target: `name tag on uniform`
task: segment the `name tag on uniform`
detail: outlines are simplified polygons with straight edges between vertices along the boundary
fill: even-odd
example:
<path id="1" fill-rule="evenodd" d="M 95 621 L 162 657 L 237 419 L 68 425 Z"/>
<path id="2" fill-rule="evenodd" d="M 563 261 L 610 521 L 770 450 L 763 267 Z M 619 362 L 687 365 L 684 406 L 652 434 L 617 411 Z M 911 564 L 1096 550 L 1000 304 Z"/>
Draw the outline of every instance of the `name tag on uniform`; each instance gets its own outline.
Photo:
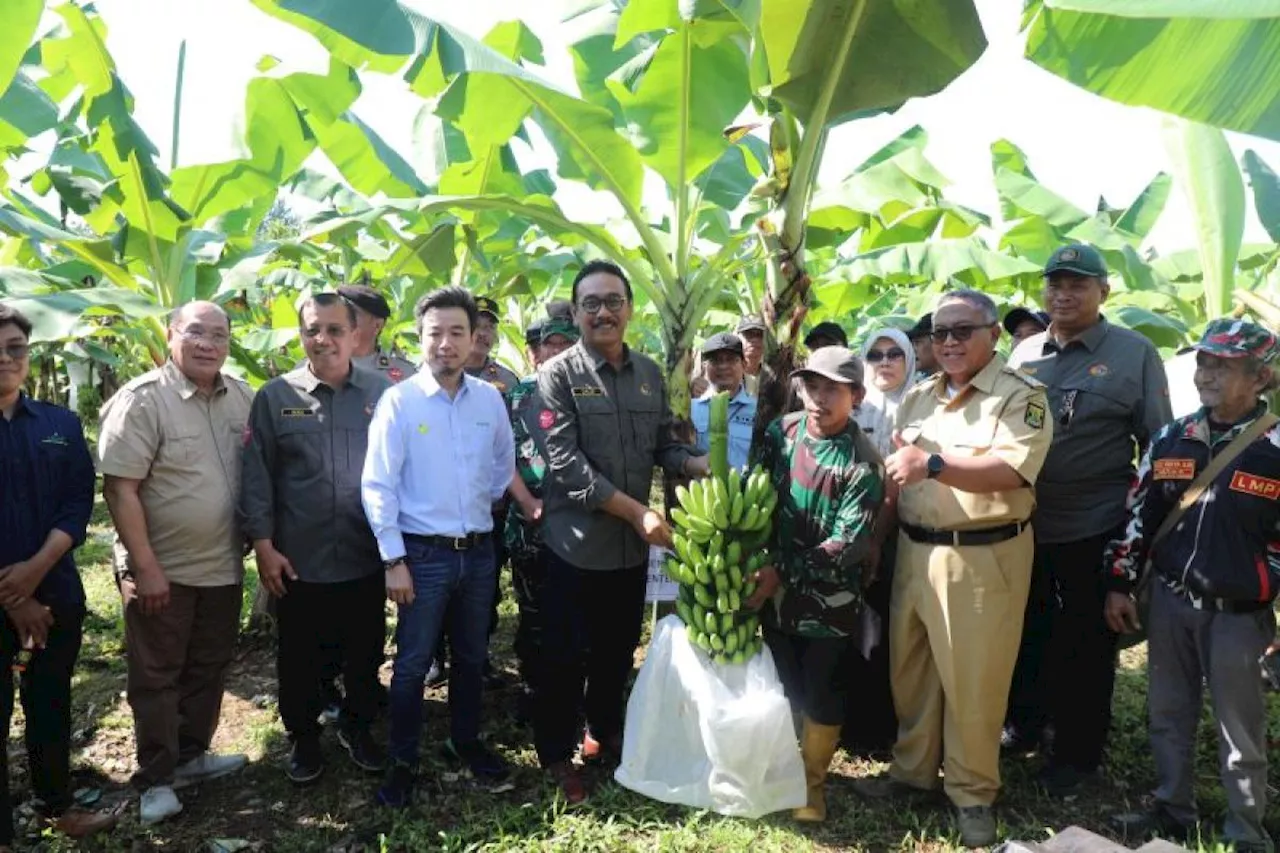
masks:
<path id="1" fill-rule="evenodd" d="M 283 408 L 280 415 L 285 418 L 293 418 L 313 416 L 315 414 L 310 408 Z"/>
<path id="2" fill-rule="evenodd" d="M 571 388 L 573 397 L 601 397 L 605 396 L 604 390 L 597 386 L 575 386 Z"/>
<path id="3" fill-rule="evenodd" d="M 1155 460 L 1154 465 L 1154 480 L 1193 480 L 1195 476 L 1195 459 L 1168 458 Z"/>
<path id="4" fill-rule="evenodd" d="M 1230 484 L 1230 489 L 1236 491 L 1274 501 L 1280 496 L 1280 480 L 1262 477 L 1242 471 L 1238 471 L 1233 474 Z"/>

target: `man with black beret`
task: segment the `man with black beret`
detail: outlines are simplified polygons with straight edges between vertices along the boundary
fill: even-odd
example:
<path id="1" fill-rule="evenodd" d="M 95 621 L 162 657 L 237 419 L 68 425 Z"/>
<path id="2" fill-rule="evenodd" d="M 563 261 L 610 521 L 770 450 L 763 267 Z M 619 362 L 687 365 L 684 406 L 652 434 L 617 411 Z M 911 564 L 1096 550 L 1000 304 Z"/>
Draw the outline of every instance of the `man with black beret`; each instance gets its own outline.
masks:
<path id="1" fill-rule="evenodd" d="M 473 348 L 464 369 L 467 374 L 483 380 L 496 387 L 505 398 L 519 381 L 519 377 L 511 370 L 493 360 L 491 354 L 496 338 L 497 326 L 500 320 L 499 307 L 495 300 L 487 297 L 479 296 L 475 299 L 479 314 L 479 320 L 475 331 Z"/>
<path id="2" fill-rule="evenodd" d="M 929 378 L 939 371 L 939 367 L 933 349 L 931 336 L 932 328 L 932 311 L 923 315 L 912 328 L 907 331 L 907 335 L 916 351 L 916 359 L 917 371 L 913 381 L 917 382 Z"/>
<path id="3" fill-rule="evenodd" d="M 811 351 L 827 346 L 835 346 L 848 347 L 848 342 L 846 333 L 838 324 L 828 321 L 817 323 L 804 339 L 805 346 Z"/>
<path id="4" fill-rule="evenodd" d="M 415 365 L 394 352 L 384 352 L 379 345 L 379 336 L 391 314 L 390 304 L 378 291 L 366 285 L 345 285 L 337 288 L 337 292 L 356 308 L 357 323 L 355 333 L 355 350 L 351 360 L 357 366 L 383 373 L 391 380 L 397 383 L 414 375 L 418 371 Z"/>
<path id="5" fill-rule="evenodd" d="M 1002 324 L 1013 340 L 1014 348 L 1024 340 L 1047 330 L 1050 324 L 1050 317 L 1048 313 L 1043 311 L 1035 311 L 1019 306 L 1010 310 L 1006 315 Z"/>

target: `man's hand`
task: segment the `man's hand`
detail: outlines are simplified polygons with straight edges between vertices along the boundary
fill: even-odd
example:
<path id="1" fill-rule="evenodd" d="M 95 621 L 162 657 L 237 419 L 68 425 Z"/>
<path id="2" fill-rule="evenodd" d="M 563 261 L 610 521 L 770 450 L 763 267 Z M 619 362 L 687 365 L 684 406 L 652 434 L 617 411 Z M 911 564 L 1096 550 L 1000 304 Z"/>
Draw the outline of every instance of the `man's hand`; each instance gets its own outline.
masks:
<path id="1" fill-rule="evenodd" d="M 774 566 L 767 565 L 760 568 L 750 579 L 757 583 L 757 589 L 743 604 L 744 608 L 757 611 L 767 601 L 772 598 L 781 584 L 781 580 Z"/>
<path id="2" fill-rule="evenodd" d="M 695 478 L 706 477 L 710 475 L 709 460 L 709 455 L 704 455 L 700 456 L 687 458 L 683 466 L 683 471 L 686 476 L 690 478 Z"/>
<path id="3" fill-rule="evenodd" d="M 413 602 L 415 595 L 412 581 L 407 564 L 402 561 L 385 572 L 386 593 L 389 600 L 398 605 L 408 605 Z"/>
<path id="4" fill-rule="evenodd" d="M 43 575 L 31 561 L 22 561 L 0 569 L 0 606 L 12 608 L 33 595 Z"/>
<path id="5" fill-rule="evenodd" d="M 144 616 L 156 615 L 164 611 L 170 603 L 170 584 L 159 564 L 145 569 L 135 566 L 133 573 L 133 593 L 137 600 L 140 611 Z"/>
<path id="6" fill-rule="evenodd" d="M 664 548 L 672 548 L 672 532 L 669 526 L 660 514 L 646 507 L 643 514 L 635 526 L 636 530 L 648 544 Z"/>
<path id="7" fill-rule="evenodd" d="M 1139 620 L 1136 604 L 1129 594 L 1117 592 L 1108 592 L 1104 608 L 1104 618 L 1109 628 L 1119 634 L 1139 632 L 1142 628 Z"/>
<path id="8" fill-rule="evenodd" d="M 704 376 L 693 376 L 690 382 L 690 392 L 691 398 L 696 399 L 701 397 L 708 390 L 710 383 Z"/>
<path id="9" fill-rule="evenodd" d="M 6 609 L 7 614 L 13 623 L 20 645 L 24 648 L 43 649 L 46 645 L 48 632 L 54 621 L 50 609 L 29 597 L 15 607 Z"/>
<path id="10" fill-rule="evenodd" d="M 886 474 L 901 487 L 927 480 L 928 471 L 927 466 L 929 454 L 919 447 L 905 443 L 900 433 L 895 431 L 892 438 L 895 451 L 885 461 Z"/>
<path id="11" fill-rule="evenodd" d="M 293 581 L 297 581 L 298 577 L 289 560 L 275 548 L 271 541 L 265 539 L 254 542 L 254 547 L 260 581 L 270 594 L 277 598 L 283 597 L 287 591 L 282 579 L 286 576 Z"/>
<path id="12" fill-rule="evenodd" d="M 520 502 L 521 513 L 526 521 L 536 523 L 542 521 L 543 507 L 543 501 L 537 498 L 531 497 L 529 500 Z"/>

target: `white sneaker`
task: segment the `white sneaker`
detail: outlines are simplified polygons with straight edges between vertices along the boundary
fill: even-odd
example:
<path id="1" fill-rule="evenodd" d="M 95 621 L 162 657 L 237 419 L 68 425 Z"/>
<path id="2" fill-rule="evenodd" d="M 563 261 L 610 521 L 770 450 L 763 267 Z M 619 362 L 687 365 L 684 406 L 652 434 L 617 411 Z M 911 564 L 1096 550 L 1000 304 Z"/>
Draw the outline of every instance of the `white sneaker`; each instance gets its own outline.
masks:
<path id="1" fill-rule="evenodd" d="M 174 787 L 179 789 L 194 784 L 228 775 L 242 769 L 248 762 L 247 756 L 243 754 L 221 755 L 210 753 L 204 753 L 199 756 L 177 767 L 174 773 Z"/>
<path id="2" fill-rule="evenodd" d="M 160 822 L 181 812 L 184 808 L 171 786 L 153 786 L 142 793 L 140 805 L 140 822 L 144 825 L 150 825 Z"/>

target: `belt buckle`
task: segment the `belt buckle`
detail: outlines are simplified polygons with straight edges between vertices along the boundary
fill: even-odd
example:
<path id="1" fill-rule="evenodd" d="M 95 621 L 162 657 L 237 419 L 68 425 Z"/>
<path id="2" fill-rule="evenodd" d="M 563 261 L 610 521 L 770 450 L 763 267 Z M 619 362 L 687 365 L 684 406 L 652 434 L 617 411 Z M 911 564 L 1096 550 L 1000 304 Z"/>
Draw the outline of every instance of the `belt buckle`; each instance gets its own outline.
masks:
<path id="1" fill-rule="evenodd" d="M 952 542 L 952 546 L 957 548 L 961 547 L 961 531 L 956 530 L 951 531 Z"/>
<path id="2" fill-rule="evenodd" d="M 452 549 L 457 552 L 467 550 L 468 544 L 467 538 L 465 535 L 460 537 L 452 537 Z"/>

